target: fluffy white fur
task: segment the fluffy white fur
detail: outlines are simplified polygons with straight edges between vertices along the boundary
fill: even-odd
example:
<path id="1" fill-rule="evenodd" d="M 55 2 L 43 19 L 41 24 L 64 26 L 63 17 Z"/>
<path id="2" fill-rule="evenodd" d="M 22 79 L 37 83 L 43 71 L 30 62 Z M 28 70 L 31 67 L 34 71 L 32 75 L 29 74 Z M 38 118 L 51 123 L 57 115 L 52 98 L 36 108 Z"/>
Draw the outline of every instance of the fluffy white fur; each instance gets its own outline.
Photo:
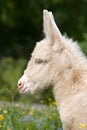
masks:
<path id="1" fill-rule="evenodd" d="M 55 98 L 55 99 L 58 104 L 58 108 L 63 126 L 63 130 L 82 130 L 83 128 L 81 128 L 80 123 L 85 124 L 86 128 L 83 129 L 87 129 L 87 60 L 83 53 L 80 50 L 76 42 L 74 42 L 61 34 L 55 22 L 53 17 L 52 12 L 47 12 L 49 11 L 45 10 L 43 12 L 43 25 L 45 37 L 42 41 L 38 42 L 37 43 L 35 48 L 32 54 L 31 60 L 30 60 L 26 69 L 24 72 L 23 76 L 19 79 L 18 84 L 18 86 L 20 93 L 25 93 L 29 91 L 32 95 L 42 90 L 47 88 L 47 86 L 53 86 L 53 91 Z"/>

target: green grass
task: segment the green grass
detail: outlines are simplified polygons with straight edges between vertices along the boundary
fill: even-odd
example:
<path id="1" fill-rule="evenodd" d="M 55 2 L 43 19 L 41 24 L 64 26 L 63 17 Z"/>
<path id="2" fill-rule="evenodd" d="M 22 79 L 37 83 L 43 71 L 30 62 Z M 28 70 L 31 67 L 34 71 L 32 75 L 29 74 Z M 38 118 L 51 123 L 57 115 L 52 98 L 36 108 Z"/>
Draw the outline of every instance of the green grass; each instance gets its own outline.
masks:
<path id="1" fill-rule="evenodd" d="M 55 103 L 51 103 L 53 102 L 49 103 L 49 106 L 46 106 L 42 104 L 36 105 L 32 105 L 30 106 L 18 104 L 11 105 L 7 107 L 0 107 L 0 129 L 3 130 L 59 130 L 60 127 L 61 129 L 61 124 L 59 116 L 57 110 Z"/>

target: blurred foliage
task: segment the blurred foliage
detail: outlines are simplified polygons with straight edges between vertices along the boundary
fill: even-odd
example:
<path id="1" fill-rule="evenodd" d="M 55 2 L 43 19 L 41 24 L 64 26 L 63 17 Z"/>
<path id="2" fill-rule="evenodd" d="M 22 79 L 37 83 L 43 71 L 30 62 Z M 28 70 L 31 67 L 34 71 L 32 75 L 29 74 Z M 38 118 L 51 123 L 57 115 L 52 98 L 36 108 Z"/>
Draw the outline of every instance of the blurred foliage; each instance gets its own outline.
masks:
<path id="1" fill-rule="evenodd" d="M 10 100 L 11 101 L 13 100 L 15 95 L 17 92 L 17 83 L 18 79 L 20 76 L 25 65 L 25 60 L 23 59 L 15 60 L 10 57 L 6 58 L 2 58 L 0 62 L 0 98 L 3 97 L 6 99 Z"/>
<path id="2" fill-rule="evenodd" d="M 73 37 L 76 40 L 80 41 L 85 40 L 84 34 L 87 34 L 87 25 L 86 27 L 87 21 L 87 0 L 63 0 L 43 0 L 39 1 L 39 3 L 35 0 L 29 1 L 31 0 L 21 0 L 21 2 L 17 0 L 0 0 L 0 46 L 0 56 L 4 56 L 3 55 L 7 56 L 12 55 L 12 56 L 17 58 L 21 56 L 22 57 L 28 57 L 30 54 L 36 41 L 41 39 L 42 33 L 42 13 L 43 9 L 47 9 L 52 11 L 55 17 L 56 22 L 60 29 L 62 33 L 66 32 L 67 33 L 69 37 Z M 28 53 L 28 54 L 26 53 L 27 51 Z"/>

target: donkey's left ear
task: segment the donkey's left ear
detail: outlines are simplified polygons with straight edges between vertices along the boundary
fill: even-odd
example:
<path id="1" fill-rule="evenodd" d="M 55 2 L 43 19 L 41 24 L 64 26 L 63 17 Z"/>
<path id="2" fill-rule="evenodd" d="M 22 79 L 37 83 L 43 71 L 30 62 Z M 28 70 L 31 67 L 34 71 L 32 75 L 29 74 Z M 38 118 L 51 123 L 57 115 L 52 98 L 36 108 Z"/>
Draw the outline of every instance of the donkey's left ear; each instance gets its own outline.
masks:
<path id="1" fill-rule="evenodd" d="M 53 45 L 56 41 L 57 44 L 61 44 L 62 38 L 63 37 L 56 24 L 53 16 L 52 12 L 48 12 L 47 10 L 44 10 L 43 13 L 44 27 L 44 32 L 47 38 L 49 38 Z"/>
<path id="2" fill-rule="evenodd" d="M 62 35 L 55 22 L 52 12 L 49 12 L 51 20 L 51 27 L 54 40 L 55 41 L 56 40 L 61 41 L 62 39 Z"/>

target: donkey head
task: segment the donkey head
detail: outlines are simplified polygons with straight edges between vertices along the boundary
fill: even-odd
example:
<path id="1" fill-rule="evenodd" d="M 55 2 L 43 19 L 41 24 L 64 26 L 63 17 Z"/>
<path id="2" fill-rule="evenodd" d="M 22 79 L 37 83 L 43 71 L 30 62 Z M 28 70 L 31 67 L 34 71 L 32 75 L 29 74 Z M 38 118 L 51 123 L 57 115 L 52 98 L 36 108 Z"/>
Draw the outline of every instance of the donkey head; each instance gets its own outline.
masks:
<path id="1" fill-rule="evenodd" d="M 31 60 L 29 62 L 25 71 L 24 72 L 23 76 L 19 79 L 18 84 L 18 88 L 20 92 L 21 93 L 25 93 L 29 91 L 32 94 L 39 92 L 39 91 L 44 89 L 48 87 L 46 86 L 54 85 L 54 84 L 56 81 L 56 75 L 58 75 L 58 68 L 60 71 L 60 68 L 61 64 L 60 64 L 62 52 L 63 48 L 62 41 L 63 36 L 61 34 L 54 20 L 52 13 L 47 11 L 48 10 L 44 10 L 43 13 L 43 25 L 45 37 L 42 41 L 38 42 L 37 43 L 35 48 L 32 54 Z"/>

